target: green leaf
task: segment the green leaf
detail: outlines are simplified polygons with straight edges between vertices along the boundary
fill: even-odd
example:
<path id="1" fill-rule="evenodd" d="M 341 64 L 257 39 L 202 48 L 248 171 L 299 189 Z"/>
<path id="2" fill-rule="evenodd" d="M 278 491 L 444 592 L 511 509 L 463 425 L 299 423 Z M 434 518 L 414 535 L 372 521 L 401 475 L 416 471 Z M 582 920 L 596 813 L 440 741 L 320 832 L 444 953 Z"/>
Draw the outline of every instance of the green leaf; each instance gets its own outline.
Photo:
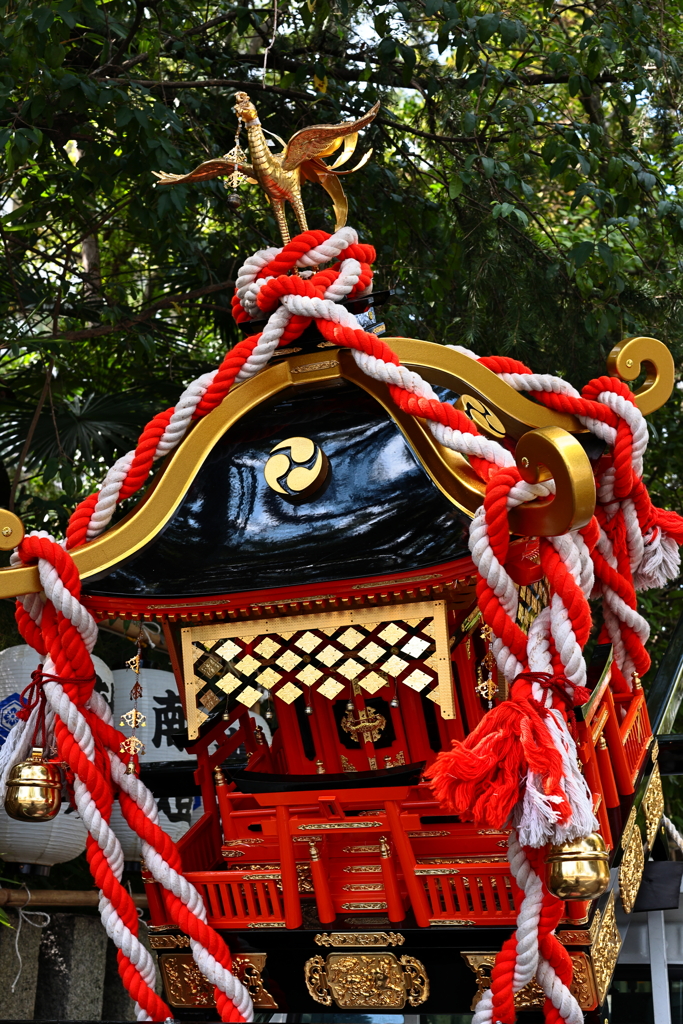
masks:
<path id="1" fill-rule="evenodd" d="M 483 171 L 486 178 L 490 178 L 493 174 L 495 169 L 495 162 L 492 158 L 481 156 L 481 162 Z"/>
<path id="2" fill-rule="evenodd" d="M 648 172 L 642 171 L 637 174 L 638 179 L 646 191 L 651 191 L 656 184 L 657 181 L 656 176 Z"/>
<path id="3" fill-rule="evenodd" d="M 461 193 L 463 189 L 463 182 L 460 176 L 456 175 L 449 183 L 448 188 L 448 194 L 450 199 L 456 199 Z"/>
<path id="4" fill-rule="evenodd" d="M 568 253 L 567 258 L 575 265 L 577 269 L 585 265 L 592 255 L 594 248 L 593 242 L 589 241 L 584 241 L 574 246 Z"/>
<path id="5" fill-rule="evenodd" d="M 608 244 L 600 240 L 597 244 L 598 253 L 610 272 L 613 272 L 615 265 L 615 254 Z"/>
<path id="6" fill-rule="evenodd" d="M 392 37 L 389 36 L 382 39 L 377 49 L 377 53 L 379 57 L 383 62 L 387 62 L 393 59 L 396 55 L 397 45 L 395 41 Z"/>
<path id="7" fill-rule="evenodd" d="M 55 68 L 62 64 L 66 55 L 66 50 L 59 43 L 49 42 L 45 48 L 45 60 L 50 67 Z"/>
<path id="8" fill-rule="evenodd" d="M 34 14 L 34 18 L 39 32 L 42 34 L 46 33 L 51 26 L 54 20 L 54 12 L 47 7 L 39 7 Z"/>
<path id="9" fill-rule="evenodd" d="M 477 120 L 475 116 L 472 112 L 467 111 L 463 114 L 462 123 L 464 133 L 468 135 L 474 134 L 476 132 L 477 124 Z"/>
<path id="10" fill-rule="evenodd" d="M 417 55 L 414 48 L 403 44 L 398 44 L 398 48 L 402 59 L 409 70 L 413 70 L 417 62 Z"/>
<path id="11" fill-rule="evenodd" d="M 485 42 L 493 36 L 498 29 L 500 21 L 500 15 L 496 12 L 490 12 L 478 19 L 477 24 L 477 37 L 481 42 Z"/>

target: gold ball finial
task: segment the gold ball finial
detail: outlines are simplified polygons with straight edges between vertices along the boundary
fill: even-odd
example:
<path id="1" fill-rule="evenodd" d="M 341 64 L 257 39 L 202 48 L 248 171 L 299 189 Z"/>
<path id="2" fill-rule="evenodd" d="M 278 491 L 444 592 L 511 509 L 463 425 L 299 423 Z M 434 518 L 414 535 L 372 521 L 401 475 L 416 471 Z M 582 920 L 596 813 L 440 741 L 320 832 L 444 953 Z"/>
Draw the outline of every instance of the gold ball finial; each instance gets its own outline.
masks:
<path id="1" fill-rule="evenodd" d="M 18 546 L 24 538 L 25 532 L 24 526 L 19 517 L 9 510 L 0 508 L 0 550 L 5 551 L 11 550 Z"/>

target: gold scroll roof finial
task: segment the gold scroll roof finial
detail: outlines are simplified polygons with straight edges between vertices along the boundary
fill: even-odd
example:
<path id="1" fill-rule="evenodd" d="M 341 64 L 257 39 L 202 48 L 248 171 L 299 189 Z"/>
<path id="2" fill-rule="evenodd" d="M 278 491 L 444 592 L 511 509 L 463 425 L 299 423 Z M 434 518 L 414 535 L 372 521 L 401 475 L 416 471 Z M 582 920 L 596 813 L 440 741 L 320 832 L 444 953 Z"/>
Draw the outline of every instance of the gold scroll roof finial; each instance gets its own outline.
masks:
<path id="1" fill-rule="evenodd" d="M 255 107 L 245 92 L 237 92 L 235 113 L 246 126 L 252 163 L 237 162 L 228 154 L 222 158 L 205 161 L 188 174 L 183 175 L 154 172 L 160 180 L 157 184 L 195 182 L 233 174 L 235 170 L 259 184 L 270 200 L 284 244 L 291 240 L 285 216 L 285 201 L 292 203 L 300 231 L 309 230 L 301 195 L 302 179 L 317 181 L 332 198 L 336 219 L 335 231 L 346 224 L 348 201 L 337 176 L 360 170 L 372 154 L 369 150 L 353 170 L 342 171 L 336 170 L 350 159 L 355 149 L 359 131 L 372 122 L 380 107 L 379 101 L 361 119 L 339 123 L 317 125 L 297 131 L 286 145 L 281 139 L 284 149 L 280 154 L 271 153 Z M 336 151 L 344 143 L 344 149 L 333 165 L 329 166 L 322 160 Z"/>

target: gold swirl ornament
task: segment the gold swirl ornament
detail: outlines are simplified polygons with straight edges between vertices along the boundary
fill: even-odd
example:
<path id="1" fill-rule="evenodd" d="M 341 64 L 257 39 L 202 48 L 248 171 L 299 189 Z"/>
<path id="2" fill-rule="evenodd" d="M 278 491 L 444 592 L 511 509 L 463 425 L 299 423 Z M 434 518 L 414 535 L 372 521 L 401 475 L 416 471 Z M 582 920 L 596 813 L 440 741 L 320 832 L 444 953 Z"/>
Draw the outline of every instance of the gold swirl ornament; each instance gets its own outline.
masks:
<path id="1" fill-rule="evenodd" d="M 329 461 L 320 447 L 311 439 L 304 437 L 291 437 L 279 443 L 271 450 L 269 458 L 264 468 L 264 476 L 267 484 L 273 491 L 287 497 L 300 499 L 308 497 L 318 490 L 327 478 L 329 470 Z"/>

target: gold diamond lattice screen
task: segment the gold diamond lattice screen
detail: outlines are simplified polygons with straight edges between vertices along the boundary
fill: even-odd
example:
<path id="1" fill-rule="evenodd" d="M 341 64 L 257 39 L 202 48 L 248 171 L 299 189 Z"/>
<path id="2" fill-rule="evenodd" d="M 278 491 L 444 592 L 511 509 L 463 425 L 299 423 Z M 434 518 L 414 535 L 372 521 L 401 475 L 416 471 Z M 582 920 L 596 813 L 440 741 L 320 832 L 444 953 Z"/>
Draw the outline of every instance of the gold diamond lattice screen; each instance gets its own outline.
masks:
<path id="1" fill-rule="evenodd" d="M 443 718 L 456 717 L 450 661 L 446 604 L 442 600 L 395 606 L 390 609 L 364 609 L 245 622 L 188 627 L 181 630 L 189 739 L 195 738 L 204 716 L 228 694 L 249 708 L 259 699 L 261 686 L 278 698 L 291 704 L 308 690 L 333 701 L 350 683 L 355 683 L 370 696 L 389 684 L 407 685 L 418 692 L 424 691 L 440 707 Z"/>

